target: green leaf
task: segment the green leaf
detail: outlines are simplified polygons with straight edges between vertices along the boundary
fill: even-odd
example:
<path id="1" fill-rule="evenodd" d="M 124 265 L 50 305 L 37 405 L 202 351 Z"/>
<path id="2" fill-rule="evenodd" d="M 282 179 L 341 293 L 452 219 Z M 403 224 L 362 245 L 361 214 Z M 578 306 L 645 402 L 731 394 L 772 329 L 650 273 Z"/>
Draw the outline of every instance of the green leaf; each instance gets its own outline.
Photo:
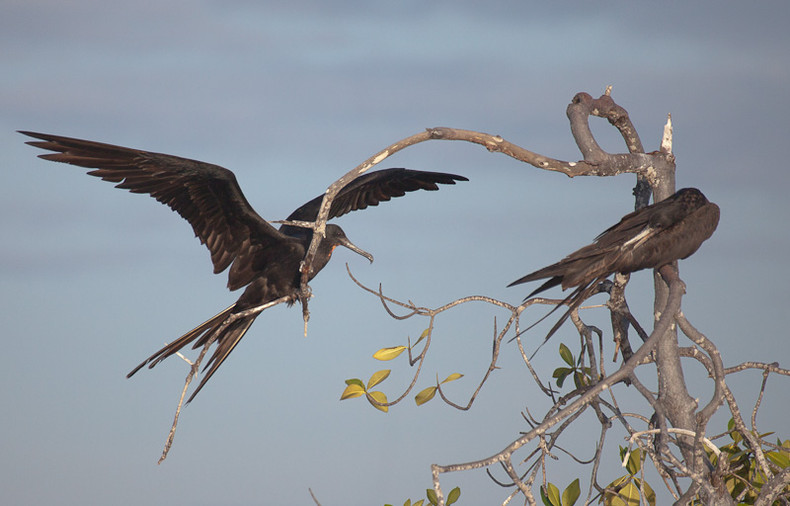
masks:
<path id="1" fill-rule="evenodd" d="M 559 367 L 554 370 L 551 377 L 558 378 L 562 376 L 566 376 L 571 373 L 574 369 L 563 367 Z"/>
<path id="2" fill-rule="evenodd" d="M 544 506 L 552 506 L 549 500 L 545 494 L 543 487 L 541 486 L 539 490 L 540 490 L 540 494 L 542 502 L 543 502 Z"/>
<path id="3" fill-rule="evenodd" d="M 379 403 L 388 403 L 387 398 L 385 394 L 380 391 L 368 392 L 368 395 L 374 400 Z M 384 406 L 376 404 L 372 402 L 371 403 L 372 406 L 384 412 L 388 412 L 388 406 Z"/>
<path id="4" fill-rule="evenodd" d="M 568 375 L 569 375 L 574 371 L 571 369 L 563 367 L 554 370 L 553 377 L 556 378 L 557 387 L 562 388 L 563 384 Z"/>
<path id="5" fill-rule="evenodd" d="M 585 378 L 582 372 L 580 371 L 576 371 L 573 376 L 575 386 L 578 388 L 585 386 L 586 382 Z"/>
<path id="6" fill-rule="evenodd" d="M 397 346 L 393 347 L 383 348 L 373 354 L 373 358 L 382 361 L 386 361 L 391 360 L 399 356 L 407 348 L 404 346 Z"/>
<path id="7" fill-rule="evenodd" d="M 580 488 L 579 479 L 577 478 L 563 491 L 562 498 L 562 506 L 573 506 L 577 500 L 580 495 Z"/>
<path id="8" fill-rule="evenodd" d="M 380 370 L 372 375 L 368 381 L 367 390 L 371 388 L 385 380 L 390 374 L 391 370 Z"/>
<path id="9" fill-rule="evenodd" d="M 790 464 L 790 456 L 788 453 L 784 452 L 771 451 L 765 453 L 765 456 L 771 461 L 782 469 L 787 468 Z"/>
<path id="10" fill-rule="evenodd" d="M 438 387 L 433 386 L 425 389 L 418 393 L 415 397 L 415 401 L 418 406 L 423 404 L 429 401 L 434 397 Z"/>
<path id="11" fill-rule="evenodd" d="M 445 379 L 440 383 L 443 384 L 453 381 L 457 380 L 463 377 L 463 374 L 458 373 L 454 373 L 450 375 Z"/>
<path id="12" fill-rule="evenodd" d="M 361 396 L 365 394 L 365 390 L 364 386 L 354 383 L 348 385 L 342 394 L 340 400 L 344 400 Z"/>
<path id="13" fill-rule="evenodd" d="M 552 506 L 562 506 L 559 490 L 555 485 L 549 482 L 547 486 L 546 496 Z"/>
<path id="14" fill-rule="evenodd" d="M 447 497 L 446 504 L 448 506 L 456 502 L 459 498 L 461 494 L 461 491 L 459 487 L 454 487 L 449 493 Z"/>
<path id="15" fill-rule="evenodd" d="M 565 363 L 572 367 L 575 365 L 573 355 L 567 346 L 561 343 L 559 347 L 559 353 L 561 357 Z"/>
<path id="16" fill-rule="evenodd" d="M 351 378 L 353 379 L 349 379 L 345 380 L 346 385 L 350 385 L 355 384 L 363 388 L 364 388 L 364 384 L 360 379 L 356 378 Z"/>
<path id="17" fill-rule="evenodd" d="M 431 504 L 435 506 L 438 505 L 438 499 L 434 490 L 432 489 L 426 489 L 426 494 L 428 499 Z"/>

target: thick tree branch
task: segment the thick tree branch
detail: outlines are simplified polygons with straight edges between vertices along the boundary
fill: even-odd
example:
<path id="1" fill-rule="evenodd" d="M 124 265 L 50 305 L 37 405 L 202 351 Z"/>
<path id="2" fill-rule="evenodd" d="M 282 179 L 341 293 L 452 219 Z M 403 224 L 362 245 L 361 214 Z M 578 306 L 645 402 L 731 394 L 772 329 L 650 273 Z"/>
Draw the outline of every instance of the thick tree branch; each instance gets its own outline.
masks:
<path id="1" fill-rule="evenodd" d="M 584 160 L 576 162 L 561 161 L 535 153 L 505 140 L 501 136 L 466 130 L 444 127 L 431 128 L 403 139 L 378 152 L 347 173 L 327 188 L 316 222 L 309 226 L 315 232 L 302 267 L 302 285 L 305 296 L 309 293 L 306 281 L 319 244 L 325 235 L 325 227 L 332 201 L 339 191 L 357 177 L 395 153 L 413 145 L 430 140 L 459 140 L 482 145 L 489 151 L 501 153 L 541 169 L 560 172 L 572 177 L 584 175 L 593 176 L 610 176 L 626 173 L 634 173 L 651 181 L 658 167 L 672 166 L 674 172 L 674 159 L 662 152 L 645 154 L 638 136 L 625 109 L 615 104 L 608 93 L 596 100 L 586 93 L 577 93 L 568 109 L 573 135 L 584 156 Z M 630 154 L 608 154 L 600 148 L 591 133 L 587 119 L 590 114 L 606 117 L 620 131 L 628 146 Z M 305 320 L 309 313 L 304 309 Z"/>
<path id="2" fill-rule="evenodd" d="M 724 379 L 726 375 L 751 368 L 763 369 L 764 374 L 763 389 L 768 373 L 790 374 L 776 364 L 745 363 L 725 370 L 715 345 L 691 325 L 680 312 L 680 301 L 685 289 L 674 263 L 655 272 L 654 330 L 648 337 L 630 312 L 623 293 L 628 277 L 618 275 L 608 303 L 615 339 L 623 351 L 623 365 L 613 374 L 606 376 L 601 348 L 601 363 L 597 364 L 591 328 L 575 314 L 571 317 L 588 351 L 570 366 L 588 376 L 577 384 L 577 389 L 559 398 L 552 388 L 544 386 L 534 372 L 519 340 L 519 349 L 536 382 L 555 403 L 540 422 L 524 417 L 531 429 L 498 453 L 485 459 L 446 466 L 432 465 L 434 488 L 440 504 L 445 504 L 439 477 L 442 473 L 481 468 L 501 467 L 511 482 L 501 485 L 516 486 L 529 504 L 536 504 L 531 488 L 540 469 L 546 482 L 546 461 L 563 430 L 590 405 L 601 423 L 601 437 L 593 459 L 594 467 L 590 490 L 604 491 L 595 480 L 605 434 L 611 425 L 605 411 L 611 408 L 633 439 L 651 460 L 678 504 L 698 499 L 704 503 L 731 504 L 732 499 L 723 483 L 723 477 L 732 475 L 724 457 L 717 458 L 717 468 L 711 470 L 702 446 L 711 445 L 704 435 L 709 422 L 724 400 L 729 403 L 738 431 L 742 433 L 764 474 L 772 480 L 764 495 L 782 493 L 775 477 L 786 479 L 785 472 L 773 475 L 761 448 L 762 440 L 749 433 Z M 327 210 L 334 194 L 354 177 L 404 147 L 428 140 L 459 140 L 474 143 L 545 170 L 560 172 L 570 177 L 583 175 L 610 176 L 626 173 L 636 173 L 635 209 L 647 206 L 652 192 L 657 203 L 675 193 L 675 161 L 672 152 L 672 124 L 669 116 L 659 150 L 647 154 L 626 111 L 612 100 L 608 89 L 604 95 L 596 99 L 585 93 L 577 94 L 567 109 L 572 135 L 583 157 L 581 161 L 571 162 L 553 159 L 527 150 L 500 137 L 479 132 L 442 127 L 433 128 L 405 139 L 380 152 L 346 175 L 350 178 L 328 189 L 322 206 Z M 379 297 L 390 316 L 401 319 L 419 315 L 433 318 L 441 312 L 466 302 L 481 301 L 496 305 L 512 313 L 502 331 L 494 330 L 492 360 L 487 371 L 465 407 L 450 401 L 439 383 L 437 390 L 444 402 L 459 409 L 468 409 L 496 366 L 500 342 L 511 327 L 519 337 L 519 316 L 526 307 L 534 303 L 557 302 L 535 297 L 517 308 L 486 297 L 464 297 L 434 310 L 384 297 L 380 286 L 378 292 L 362 287 Z M 639 432 L 625 420 L 612 393 L 612 404 L 605 403 L 599 394 L 621 381 L 630 381 L 655 411 L 646 431 Z M 703 365 L 713 380 L 711 398 L 701 410 L 688 392 L 680 357 L 692 357 Z M 590 116 L 604 117 L 619 130 L 628 148 L 629 153 L 613 154 L 604 151 L 593 136 L 589 123 Z M 648 390 L 634 375 L 636 366 L 655 362 L 658 379 L 658 396 Z M 537 445 L 521 463 L 530 463 L 520 478 L 514 466 L 513 453 L 534 440 Z M 627 337 L 631 325 L 645 342 L 635 353 L 630 348 Z M 696 345 L 683 349 L 678 346 L 676 322 Z M 646 433 L 657 433 L 652 446 L 638 437 Z M 410 313 L 398 317 L 389 305 L 404 307 Z M 421 366 L 430 343 L 429 339 L 417 359 Z M 752 426 L 760 403 L 760 396 L 752 413 Z M 680 486 L 684 475 L 692 480 L 690 485 Z M 326 212 L 312 225 L 318 232 L 320 219 L 325 218 Z M 588 377 L 598 382 L 586 387 Z M 645 490 L 643 480 L 639 487 L 644 498 Z M 414 386 L 418 371 L 406 393 Z M 315 234 L 313 248 L 320 234 Z"/>

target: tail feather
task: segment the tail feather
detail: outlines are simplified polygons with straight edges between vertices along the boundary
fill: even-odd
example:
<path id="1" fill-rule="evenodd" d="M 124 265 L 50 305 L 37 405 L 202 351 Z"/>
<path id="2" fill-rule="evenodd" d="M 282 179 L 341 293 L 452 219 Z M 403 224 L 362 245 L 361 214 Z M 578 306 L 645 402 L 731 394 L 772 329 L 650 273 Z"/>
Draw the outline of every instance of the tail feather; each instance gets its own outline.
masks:
<path id="1" fill-rule="evenodd" d="M 604 275 L 589 283 L 579 286 L 546 314 L 519 334 L 520 335 L 528 331 L 540 323 L 551 315 L 561 307 L 567 305 L 568 307 L 556 323 L 552 327 L 547 334 L 544 339 L 529 358 L 532 360 L 542 346 L 546 344 L 550 338 L 554 335 L 570 316 L 573 311 L 579 308 L 584 301 L 596 293 L 599 283 L 605 279 Z"/>
<path id="2" fill-rule="evenodd" d="M 550 338 L 554 335 L 570 316 L 572 312 L 580 307 L 583 302 L 593 294 L 597 284 L 597 283 L 580 286 L 575 290 L 559 304 L 552 309 L 544 318 L 547 317 L 562 305 L 568 304 L 568 308 L 559 319 L 552 327 L 545 337 L 543 341 L 535 350 L 530 358 L 530 360 L 535 356 L 541 347 L 547 343 Z"/>
<path id="3" fill-rule="evenodd" d="M 220 325 L 232 312 L 236 305 L 235 303 L 227 308 L 175 340 L 169 343 L 146 359 L 127 374 L 127 378 L 131 378 L 136 373 L 145 366 L 152 368 L 160 362 L 173 355 L 180 350 L 205 333 L 210 334 L 209 330 L 212 330 Z M 199 346 L 201 341 L 198 341 L 195 346 Z"/>
<path id="4" fill-rule="evenodd" d="M 562 275 L 558 275 L 551 278 L 545 282 L 528 295 L 525 300 L 535 295 L 548 289 L 561 284 L 563 279 Z"/>
<path id="5" fill-rule="evenodd" d="M 526 275 L 514 281 L 507 285 L 509 287 L 546 278 L 551 278 L 542 287 L 537 290 L 533 294 L 556 285 L 560 283 L 565 272 L 565 266 L 561 263 L 557 263 Z"/>
<path id="6" fill-rule="evenodd" d="M 198 393 L 226 359 L 243 337 L 257 316 L 257 314 L 253 314 L 244 317 L 231 323 L 223 330 L 221 335 L 217 339 L 217 347 L 209 360 L 203 369 L 203 378 L 198 386 L 188 399 L 187 403 L 191 402 Z"/>
<path id="7" fill-rule="evenodd" d="M 194 341 L 193 349 L 203 346 L 210 341 L 212 337 L 219 332 L 216 338 L 217 347 L 203 369 L 203 377 L 198 386 L 189 398 L 187 403 L 191 402 L 197 394 L 226 359 L 243 337 L 257 316 L 257 314 L 248 315 L 226 324 L 228 318 L 232 317 L 237 304 L 233 304 L 224 310 L 172 342 L 156 352 L 132 370 L 126 377 L 130 377 L 147 365 L 152 368 L 160 362 L 176 353 Z"/>

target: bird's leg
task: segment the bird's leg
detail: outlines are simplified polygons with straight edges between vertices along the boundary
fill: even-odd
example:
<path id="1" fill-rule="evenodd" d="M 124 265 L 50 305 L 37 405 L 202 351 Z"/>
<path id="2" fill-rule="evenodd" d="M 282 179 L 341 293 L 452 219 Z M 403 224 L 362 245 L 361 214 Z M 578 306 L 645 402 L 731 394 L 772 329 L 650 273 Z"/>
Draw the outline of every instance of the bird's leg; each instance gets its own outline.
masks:
<path id="1" fill-rule="evenodd" d="M 305 289 L 304 291 L 300 291 L 297 297 L 302 307 L 302 312 L 304 324 L 304 337 L 307 337 L 307 330 L 309 318 L 308 300 L 312 297 L 312 293 L 308 285 L 304 285 Z"/>

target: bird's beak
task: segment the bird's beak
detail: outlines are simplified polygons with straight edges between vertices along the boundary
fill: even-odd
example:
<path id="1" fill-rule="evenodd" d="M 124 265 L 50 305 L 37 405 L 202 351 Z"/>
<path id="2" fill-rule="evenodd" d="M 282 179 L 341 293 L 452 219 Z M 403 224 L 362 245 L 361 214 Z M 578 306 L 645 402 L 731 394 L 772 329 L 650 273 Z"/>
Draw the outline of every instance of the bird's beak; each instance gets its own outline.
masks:
<path id="1" fill-rule="evenodd" d="M 353 244 L 350 240 L 346 238 L 342 238 L 339 243 L 340 245 L 344 246 L 354 252 L 368 259 L 370 263 L 373 263 L 373 256 L 369 253 L 365 251 Z"/>

